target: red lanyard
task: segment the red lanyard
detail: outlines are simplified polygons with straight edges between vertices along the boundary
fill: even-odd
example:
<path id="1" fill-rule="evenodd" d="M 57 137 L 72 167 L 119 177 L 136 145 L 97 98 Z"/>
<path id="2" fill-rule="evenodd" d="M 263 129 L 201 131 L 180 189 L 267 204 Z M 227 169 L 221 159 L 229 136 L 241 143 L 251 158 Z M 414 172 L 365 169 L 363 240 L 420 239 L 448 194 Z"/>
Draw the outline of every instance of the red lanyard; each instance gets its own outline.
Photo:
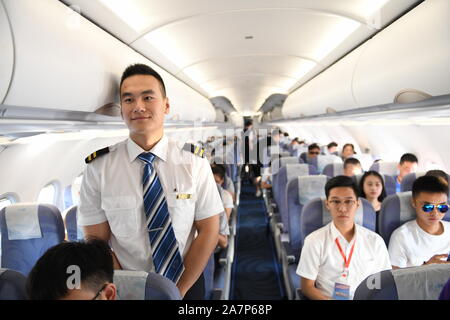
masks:
<path id="1" fill-rule="evenodd" d="M 342 256 L 344 260 L 345 270 L 347 270 L 347 272 L 351 261 L 354 249 L 356 242 L 356 240 L 355 240 L 353 245 L 352 245 L 348 259 L 347 259 L 345 254 L 340 245 L 338 238 L 337 237 L 335 241 L 337 245 L 341 255 Z"/>

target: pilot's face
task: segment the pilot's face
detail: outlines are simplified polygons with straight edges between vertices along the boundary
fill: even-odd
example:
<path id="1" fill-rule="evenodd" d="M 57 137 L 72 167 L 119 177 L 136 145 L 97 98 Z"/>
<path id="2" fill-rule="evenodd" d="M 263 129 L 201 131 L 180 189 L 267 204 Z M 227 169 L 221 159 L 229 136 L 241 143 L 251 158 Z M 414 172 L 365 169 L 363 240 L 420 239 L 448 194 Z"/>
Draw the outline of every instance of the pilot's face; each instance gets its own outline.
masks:
<path id="1" fill-rule="evenodd" d="M 162 90 L 159 82 L 155 77 L 147 75 L 134 75 L 124 80 L 121 87 L 121 113 L 124 120 L 132 135 L 144 135 L 153 134 L 157 132 L 162 131 L 164 122 L 164 116 L 169 113 L 170 107 L 167 97 L 163 96 Z"/>

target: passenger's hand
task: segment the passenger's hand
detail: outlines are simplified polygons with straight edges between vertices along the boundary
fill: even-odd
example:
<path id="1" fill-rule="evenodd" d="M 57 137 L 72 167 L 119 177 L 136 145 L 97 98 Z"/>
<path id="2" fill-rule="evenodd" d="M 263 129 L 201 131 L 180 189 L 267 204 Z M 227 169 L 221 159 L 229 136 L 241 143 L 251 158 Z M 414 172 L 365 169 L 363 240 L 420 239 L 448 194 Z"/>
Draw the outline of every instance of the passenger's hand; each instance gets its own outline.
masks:
<path id="1" fill-rule="evenodd" d="M 427 264 L 443 264 L 450 263 L 449 261 L 441 260 L 443 259 L 447 259 L 448 255 L 449 254 L 437 254 L 439 255 L 435 255 L 432 257 L 427 261 L 423 264 L 429 265 Z"/>

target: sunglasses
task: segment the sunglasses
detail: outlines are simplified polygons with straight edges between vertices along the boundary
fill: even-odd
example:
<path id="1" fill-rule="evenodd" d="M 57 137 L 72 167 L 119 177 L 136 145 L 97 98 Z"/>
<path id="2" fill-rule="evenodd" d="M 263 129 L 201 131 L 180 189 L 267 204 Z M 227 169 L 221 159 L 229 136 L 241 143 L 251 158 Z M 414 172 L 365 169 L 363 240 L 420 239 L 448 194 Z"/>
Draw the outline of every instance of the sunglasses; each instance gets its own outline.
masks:
<path id="1" fill-rule="evenodd" d="M 309 152 L 309 154 L 314 154 L 319 155 L 320 152 Z"/>
<path id="2" fill-rule="evenodd" d="M 444 213 L 448 211 L 449 207 L 447 204 L 440 204 L 436 205 L 432 204 L 426 204 L 422 206 L 422 209 L 423 211 L 428 213 L 433 211 L 435 207 L 439 210 L 440 213 Z"/>

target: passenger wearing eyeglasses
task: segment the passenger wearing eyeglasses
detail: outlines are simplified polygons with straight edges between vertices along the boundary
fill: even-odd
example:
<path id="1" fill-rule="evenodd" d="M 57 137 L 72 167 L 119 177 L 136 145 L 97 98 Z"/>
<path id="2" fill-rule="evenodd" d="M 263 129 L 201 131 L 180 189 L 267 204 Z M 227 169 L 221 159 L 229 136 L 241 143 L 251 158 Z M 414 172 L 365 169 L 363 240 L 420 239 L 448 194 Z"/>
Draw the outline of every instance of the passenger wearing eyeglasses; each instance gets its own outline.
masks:
<path id="1" fill-rule="evenodd" d="M 57 245 L 49 249 L 37 262 L 29 274 L 27 281 L 27 291 L 28 295 L 31 300 L 116 300 L 117 296 L 117 290 L 113 280 L 113 262 L 109 247 L 104 241 L 98 240 L 90 240 L 86 242 L 65 242 Z"/>
<path id="2" fill-rule="evenodd" d="M 424 265 L 450 263 L 447 261 L 450 248 L 450 222 L 442 220 L 448 210 L 448 185 L 444 180 L 434 176 L 422 176 L 415 180 L 412 189 L 412 197 L 411 202 L 416 212 L 416 219 L 405 223 L 394 231 L 391 236 L 389 244 L 389 253 L 393 269 Z"/>
<path id="3" fill-rule="evenodd" d="M 391 269 L 387 248 L 382 238 L 377 234 L 355 223 L 355 214 L 361 203 L 358 197 L 358 189 L 352 178 L 345 176 L 338 176 L 329 180 L 325 186 L 326 206 L 331 214 L 332 222 L 308 235 L 305 240 L 301 253 L 297 273 L 301 278 L 301 291 L 307 298 L 317 300 L 328 300 L 332 299 L 343 300 L 353 299 L 354 292 L 360 283 L 369 276 L 381 271 Z"/>

